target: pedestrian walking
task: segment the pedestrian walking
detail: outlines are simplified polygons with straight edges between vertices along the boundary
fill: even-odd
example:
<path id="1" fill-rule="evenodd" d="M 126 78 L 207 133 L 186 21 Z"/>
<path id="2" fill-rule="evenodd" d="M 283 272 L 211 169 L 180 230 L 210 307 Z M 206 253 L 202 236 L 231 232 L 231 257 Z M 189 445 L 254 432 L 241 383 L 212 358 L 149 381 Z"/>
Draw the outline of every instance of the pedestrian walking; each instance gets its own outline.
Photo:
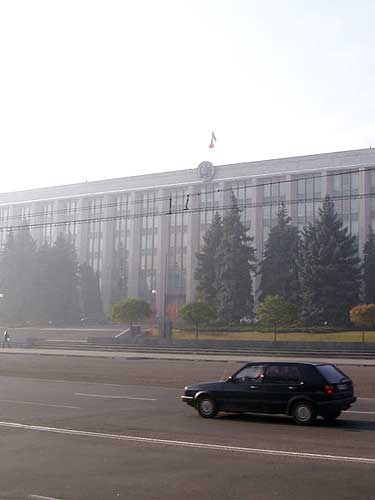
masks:
<path id="1" fill-rule="evenodd" d="M 10 337 L 6 329 L 4 332 L 3 339 L 2 348 L 5 348 L 5 346 L 10 347 Z"/>

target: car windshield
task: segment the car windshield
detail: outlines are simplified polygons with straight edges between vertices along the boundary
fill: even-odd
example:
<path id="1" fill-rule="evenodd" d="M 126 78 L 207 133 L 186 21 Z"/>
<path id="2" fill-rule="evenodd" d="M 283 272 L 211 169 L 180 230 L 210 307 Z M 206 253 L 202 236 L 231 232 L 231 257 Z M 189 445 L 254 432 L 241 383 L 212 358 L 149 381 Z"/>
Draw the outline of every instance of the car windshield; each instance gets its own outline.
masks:
<path id="1" fill-rule="evenodd" d="M 348 377 L 346 375 L 334 366 L 332 365 L 320 365 L 318 366 L 317 367 L 318 371 L 323 375 L 326 380 L 327 381 L 331 383 L 337 383 Z"/>

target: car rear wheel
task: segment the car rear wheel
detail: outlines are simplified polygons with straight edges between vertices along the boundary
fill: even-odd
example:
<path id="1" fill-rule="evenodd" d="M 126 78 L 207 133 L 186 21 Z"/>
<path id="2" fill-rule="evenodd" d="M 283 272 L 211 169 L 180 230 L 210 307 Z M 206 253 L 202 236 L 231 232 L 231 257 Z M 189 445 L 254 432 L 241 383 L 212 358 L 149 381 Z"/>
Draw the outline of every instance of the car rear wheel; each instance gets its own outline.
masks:
<path id="1" fill-rule="evenodd" d="M 329 421 L 333 421 L 338 418 L 341 414 L 341 410 L 331 410 L 329 411 L 324 412 L 320 415 L 326 420 Z"/>
<path id="2" fill-rule="evenodd" d="M 198 412 L 202 417 L 207 418 L 213 418 L 217 415 L 218 411 L 217 405 L 216 404 L 214 400 L 209 396 L 204 395 L 200 397 L 199 398 L 197 402 L 196 407 L 196 408 Z"/>
<path id="3" fill-rule="evenodd" d="M 295 403 L 292 409 L 291 414 L 293 418 L 294 422 L 300 425 L 311 425 L 314 421 L 316 417 L 316 411 L 312 405 L 309 402 L 302 401 Z"/>

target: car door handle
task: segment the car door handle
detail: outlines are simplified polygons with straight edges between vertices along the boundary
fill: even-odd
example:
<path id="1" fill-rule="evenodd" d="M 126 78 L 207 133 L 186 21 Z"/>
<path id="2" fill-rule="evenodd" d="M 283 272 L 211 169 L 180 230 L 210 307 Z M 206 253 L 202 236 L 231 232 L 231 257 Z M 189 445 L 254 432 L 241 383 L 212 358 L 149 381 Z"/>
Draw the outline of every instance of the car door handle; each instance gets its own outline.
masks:
<path id="1" fill-rule="evenodd" d="M 296 388 L 296 386 L 289 386 L 289 388 L 288 386 L 289 390 L 295 390 Z"/>
<path id="2" fill-rule="evenodd" d="M 258 387 L 254 385 L 252 385 L 251 384 L 250 389 L 255 389 Z"/>

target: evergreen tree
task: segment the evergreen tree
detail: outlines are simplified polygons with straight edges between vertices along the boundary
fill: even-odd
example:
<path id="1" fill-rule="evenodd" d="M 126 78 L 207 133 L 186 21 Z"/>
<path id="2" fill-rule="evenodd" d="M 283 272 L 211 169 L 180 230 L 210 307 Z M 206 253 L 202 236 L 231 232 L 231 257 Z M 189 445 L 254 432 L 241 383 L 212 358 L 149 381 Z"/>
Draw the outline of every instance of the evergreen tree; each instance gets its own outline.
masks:
<path id="1" fill-rule="evenodd" d="M 363 270 L 364 292 L 364 299 L 367 304 L 375 304 L 375 234 L 370 226 L 368 237 L 364 247 L 364 261 Z"/>
<path id="2" fill-rule="evenodd" d="M 319 218 L 316 223 L 304 229 L 301 254 L 300 278 L 302 301 L 302 319 L 305 324 L 321 325 L 327 321 L 329 324 L 340 325 L 349 323 L 349 310 L 358 303 L 361 272 L 355 237 L 348 234 L 348 230 L 338 216 L 333 203 L 327 195 L 319 214 Z"/>
<path id="3" fill-rule="evenodd" d="M 215 305 L 217 292 L 216 285 L 216 278 L 218 265 L 217 262 L 217 251 L 222 239 L 223 229 L 222 219 L 219 213 L 216 212 L 211 223 L 206 232 L 203 238 L 203 243 L 201 252 L 197 254 L 197 266 L 195 272 L 195 278 L 198 282 L 198 290 L 204 299 L 211 305 Z"/>
<path id="4" fill-rule="evenodd" d="M 103 320 L 104 316 L 99 283 L 99 276 L 89 264 L 85 263 L 79 266 L 79 278 L 82 312 L 85 317 L 92 320 L 99 321 Z"/>
<path id="5" fill-rule="evenodd" d="M 290 224 L 291 219 L 288 214 L 284 203 L 277 212 L 277 223 L 271 230 L 267 241 L 265 247 L 264 253 L 259 272 L 261 279 L 259 290 L 260 292 L 260 302 L 268 295 L 278 295 L 283 297 L 289 302 L 295 305 L 299 304 L 300 299 L 298 275 L 298 256 L 300 239 L 299 236 L 298 228 Z"/>
<path id="6" fill-rule="evenodd" d="M 112 275 L 112 279 L 111 302 L 112 304 L 117 302 L 124 298 L 126 298 L 128 294 L 128 273 L 127 254 L 121 243 L 120 243 L 117 249 L 114 253 L 113 260 Z"/>
<path id="7" fill-rule="evenodd" d="M 52 306 L 54 299 L 54 288 L 55 284 L 51 278 L 51 270 L 53 267 L 53 253 L 52 248 L 49 244 L 45 243 L 37 250 L 37 274 L 35 292 L 36 302 L 36 306 L 38 313 L 38 321 L 45 322 L 50 320 Z"/>
<path id="8" fill-rule="evenodd" d="M 48 302 L 48 311 L 49 319 L 55 323 L 73 323 L 80 319 L 80 309 L 78 303 L 78 265 L 74 246 L 70 239 L 60 233 L 50 250 L 49 267 L 48 273 L 49 281 L 49 290 L 50 296 Z"/>
<path id="9" fill-rule="evenodd" d="M 252 239 L 247 234 L 248 230 L 241 221 L 240 213 L 235 196 L 232 194 L 233 208 L 223 217 L 223 225 L 222 236 L 217 251 L 215 288 L 216 286 L 217 300 L 216 305 L 219 319 L 226 323 L 231 323 L 238 322 L 243 317 L 252 317 L 254 301 L 253 294 L 251 273 L 255 271 L 255 251 L 252 245 Z"/>
<path id="10" fill-rule="evenodd" d="M 35 242 L 31 236 L 29 228 L 18 231 L 15 235 L 11 233 L 5 246 L 0 264 L 0 274 L 1 292 L 4 296 L 1 300 L 3 317 L 9 321 L 14 322 L 23 322 L 35 319 L 36 313 L 35 303 L 36 297 L 37 255 Z"/>

